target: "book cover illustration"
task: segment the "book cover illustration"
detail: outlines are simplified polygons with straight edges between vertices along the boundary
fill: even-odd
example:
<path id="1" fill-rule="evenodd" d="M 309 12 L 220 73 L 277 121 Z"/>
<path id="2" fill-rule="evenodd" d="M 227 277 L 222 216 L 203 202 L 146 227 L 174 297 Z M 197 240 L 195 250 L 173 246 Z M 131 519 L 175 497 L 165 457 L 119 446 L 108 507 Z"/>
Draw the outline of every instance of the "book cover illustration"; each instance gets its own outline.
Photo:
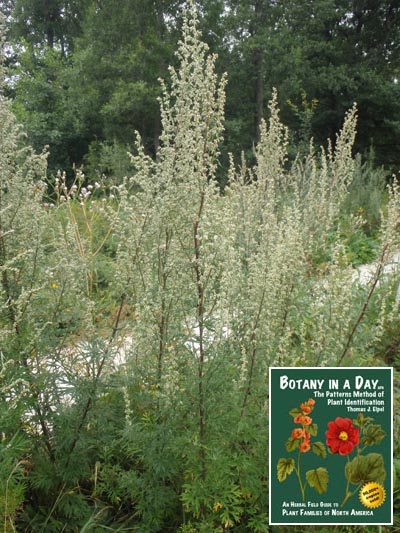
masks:
<path id="1" fill-rule="evenodd" d="M 354 368 L 270 368 L 269 381 L 270 392 L 269 457 L 270 480 L 269 484 L 270 512 L 270 525 L 288 524 L 370 524 L 387 525 L 392 524 L 392 395 L 393 369 L 380 367 Z"/>

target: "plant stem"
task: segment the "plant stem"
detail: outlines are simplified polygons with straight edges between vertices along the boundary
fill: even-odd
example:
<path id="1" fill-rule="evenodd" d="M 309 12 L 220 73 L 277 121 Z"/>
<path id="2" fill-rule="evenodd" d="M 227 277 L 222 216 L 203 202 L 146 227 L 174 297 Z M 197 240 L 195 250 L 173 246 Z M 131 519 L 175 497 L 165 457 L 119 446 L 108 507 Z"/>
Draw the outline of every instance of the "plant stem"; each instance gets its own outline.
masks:
<path id="1" fill-rule="evenodd" d="M 344 498 L 342 502 L 341 501 L 341 506 L 342 508 L 347 501 L 349 499 L 356 493 L 359 488 L 359 484 L 353 492 L 350 492 L 349 490 L 349 486 L 350 482 L 348 480 L 346 488 L 346 493 Z"/>
<path id="2" fill-rule="evenodd" d="M 250 360 L 250 364 L 249 375 L 247 384 L 242 405 L 241 410 L 241 417 L 243 417 L 244 411 L 246 407 L 251 393 L 253 377 L 256 357 L 257 347 L 256 339 L 257 329 L 263 307 L 265 297 L 266 293 L 266 288 L 264 287 L 255 319 L 253 324 L 252 329 L 250 340 L 250 345 L 252 348 Z"/>
<path id="3" fill-rule="evenodd" d="M 197 290 L 197 304 L 196 309 L 199 331 L 199 346 L 198 369 L 198 404 L 199 426 L 200 451 L 201 473 L 202 480 L 205 481 L 206 477 L 206 458 L 204 445 L 205 435 L 206 416 L 205 411 L 204 376 L 205 351 L 204 348 L 204 303 L 205 298 L 202 277 L 201 255 L 200 248 L 201 246 L 199 232 L 199 226 L 203 210 L 205 197 L 204 191 L 201 191 L 200 204 L 198 212 L 197 219 L 194 223 L 193 228 L 193 232 L 195 259 L 195 271 Z"/>
<path id="4" fill-rule="evenodd" d="M 350 479 L 347 478 L 347 483 L 345 492 L 345 496 L 342 502 L 341 501 L 341 506 L 342 508 L 347 501 L 347 500 L 351 498 L 359 488 L 360 484 L 356 487 L 356 488 L 352 493 L 349 489 L 350 483 Z M 350 460 L 348 456 L 347 457 L 348 464 L 350 461 Z"/>
<path id="5" fill-rule="evenodd" d="M 94 382 L 92 390 L 87 400 L 82 412 L 81 419 L 69 449 L 65 463 L 65 469 L 68 468 L 72 455 L 79 440 L 81 432 L 92 405 L 94 398 L 98 382 L 100 378 L 106 359 L 108 356 L 119 327 L 123 308 L 125 303 L 126 295 L 122 294 L 120 304 L 110 337 L 103 356 L 97 369 L 97 371 L 94 377 Z"/>
<path id="6" fill-rule="evenodd" d="M 346 343 L 343 351 L 337 361 L 337 366 L 339 366 L 346 355 L 352 343 L 353 338 L 358 327 L 362 321 L 372 297 L 381 275 L 384 266 L 385 256 L 388 249 L 388 245 L 386 244 L 383 249 L 381 254 L 377 268 L 370 288 L 366 299 L 361 310 L 357 319 L 350 333 Z"/>
<path id="7" fill-rule="evenodd" d="M 304 487 L 301 479 L 300 460 L 301 454 L 300 449 L 298 455 L 297 468 L 295 468 L 296 474 L 298 479 L 302 497 L 303 503 L 305 500 L 305 487 Z"/>

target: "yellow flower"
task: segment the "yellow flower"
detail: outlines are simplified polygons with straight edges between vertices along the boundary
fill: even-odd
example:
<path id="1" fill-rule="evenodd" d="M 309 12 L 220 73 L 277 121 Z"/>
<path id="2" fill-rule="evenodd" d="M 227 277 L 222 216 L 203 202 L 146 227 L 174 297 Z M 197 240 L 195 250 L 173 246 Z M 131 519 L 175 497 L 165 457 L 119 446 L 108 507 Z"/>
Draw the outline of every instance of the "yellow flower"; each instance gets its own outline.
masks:
<path id="1" fill-rule="evenodd" d="M 58 284 L 55 282 L 54 281 L 51 285 L 51 286 L 53 289 L 57 289 L 58 288 Z"/>

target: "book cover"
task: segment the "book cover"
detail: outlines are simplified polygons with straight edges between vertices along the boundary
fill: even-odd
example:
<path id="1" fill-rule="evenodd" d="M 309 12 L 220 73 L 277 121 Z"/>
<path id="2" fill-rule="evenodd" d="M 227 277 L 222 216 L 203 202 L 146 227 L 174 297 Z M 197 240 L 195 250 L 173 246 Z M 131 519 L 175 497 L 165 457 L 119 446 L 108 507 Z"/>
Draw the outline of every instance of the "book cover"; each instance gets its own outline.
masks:
<path id="1" fill-rule="evenodd" d="M 393 369 L 380 367 L 354 368 L 339 367 L 335 368 L 270 368 L 269 379 L 270 408 L 269 437 L 269 504 L 271 525 L 297 524 L 322 525 L 345 524 L 362 524 L 391 525 L 393 520 L 392 489 L 392 449 Z"/>

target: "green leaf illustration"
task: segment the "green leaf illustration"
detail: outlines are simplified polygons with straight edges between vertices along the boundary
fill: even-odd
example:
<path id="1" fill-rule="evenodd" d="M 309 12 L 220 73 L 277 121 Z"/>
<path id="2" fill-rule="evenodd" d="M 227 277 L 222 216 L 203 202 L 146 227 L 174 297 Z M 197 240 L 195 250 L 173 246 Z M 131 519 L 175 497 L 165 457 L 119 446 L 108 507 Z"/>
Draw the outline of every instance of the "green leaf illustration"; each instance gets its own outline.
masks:
<path id="1" fill-rule="evenodd" d="M 358 413 L 357 418 L 358 419 L 353 419 L 353 424 L 357 427 L 363 428 L 366 425 L 372 422 L 373 422 L 374 419 L 371 417 L 365 417 L 363 413 Z"/>
<path id="2" fill-rule="evenodd" d="M 285 446 L 288 453 L 292 452 L 298 448 L 301 441 L 300 439 L 294 439 L 291 437 L 289 437 L 288 441 L 287 439 Z"/>
<path id="3" fill-rule="evenodd" d="M 281 458 L 278 460 L 277 467 L 277 476 L 279 481 L 281 482 L 285 480 L 287 476 L 291 474 L 294 469 L 295 465 L 295 463 L 294 459 L 290 458 Z"/>
<path id="4" fill-rule="evenodd" d="M 317 436 L 318 430 L 318 425 L 314 423 L 306 427 L 306 429 L 310 434 L 312 436 Z"/>
<path id="5" fill-rule="evenodd" d="M 313 443 L 312 444 L 312 452 L 316 454 L 318 456 L 324 458 L 327 456 L 327 451 L 325 446 L 322 442 L 318 441 Z"/>
<path id="6" fill-rule="evenodd" d="M 328 472 L 326 468 L 320 467 L 314 470 L 310 470 L 306 472 L 306 477 L 308 484 L 316 490 L 320 494 L 326 493 L 327 489 L 329 478 Z"/>
<path id="7" fill-rule="evenodd" d="M 369 481 L 374 481 L 382 484 L 384 482 L 386 475 L 383 458 L 381 454 L 373 453 L 367 454 L 369 455 L 355 457 L 352 461 L 346 464 L 345 471 L 346 478 L 353 484 L 357 484 Z"/>
<path id="8" fill-rule="evenodd" d="M 289 415 L 293 417 L 294 418 L 300 414 L 302 414 L 302 411 L 297 407 L 294 408 L 289 411 Z"/>
<path id="9" fill-rule="evenodd" d="M 379 443 L 386 435 L 386 433 L 379 424 L 371 424 L 366 426 L 364 430 L 363 436 L 361 439 L 362 444 L 369 446 Z"/>

